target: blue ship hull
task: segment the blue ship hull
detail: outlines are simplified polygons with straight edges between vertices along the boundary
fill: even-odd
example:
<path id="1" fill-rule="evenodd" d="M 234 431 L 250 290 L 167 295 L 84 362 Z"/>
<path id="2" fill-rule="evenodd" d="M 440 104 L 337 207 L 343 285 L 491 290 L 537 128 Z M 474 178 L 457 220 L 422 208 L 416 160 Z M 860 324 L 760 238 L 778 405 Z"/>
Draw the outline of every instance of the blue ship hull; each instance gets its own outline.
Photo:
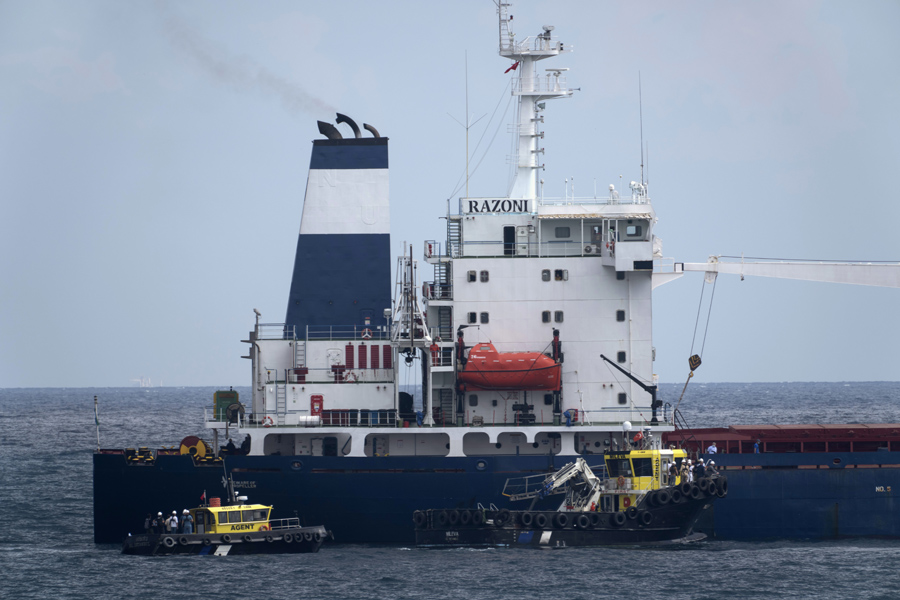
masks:
<path id="1" fill-rule="evenodd" d="M 421 508 L 473 508 L 480 504 L 524 510 L 524 503 L 512 504 L 501 493 L 508 478 L 551 472 L 571 461 L 571 456 L 512 456 L 470 457 L 404 457 L 228 456 L 224 464 L 239 489 L 257 502 L 272 505 L 282 514 L 299 516 L 303 525 L 325 524 L 338 543 L 415 543 L 412 513 Z M 729 494 L 704 515 L 694 530 L 719 539 L 818 539 L 853 536 L 900 537 L 900 503 L 893 499 L 900 487 L 900 452 L 718 455 L 715 459 L 729 479 Z M 94 497 L 95 543 L 120 543 L 127 534 L 141 532 L 145 513 L 176 510 L 195 505 L 205 490 L 208 498 L 221 494 L 223 466 L 195 466 L 189 455 L 158 456 L 154 464 L 127 464 L 123 454 L 94 454 Z M 536 508 L 554 509 L 549 502 Z"/>

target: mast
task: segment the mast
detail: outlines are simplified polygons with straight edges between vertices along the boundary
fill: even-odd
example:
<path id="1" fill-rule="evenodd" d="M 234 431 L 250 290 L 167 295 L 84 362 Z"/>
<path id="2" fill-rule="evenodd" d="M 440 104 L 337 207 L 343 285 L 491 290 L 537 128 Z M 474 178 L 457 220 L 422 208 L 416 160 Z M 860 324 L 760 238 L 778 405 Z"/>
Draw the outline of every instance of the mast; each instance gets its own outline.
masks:
<path id="1" fill-rule="evenodd" d="M 553 26 L 545 25 L 541 34 L 533 37 L 527 37 L 518 43 L 511 28 L 512 16 L 507 14 L 510 3 L 501 1 L 498 6 L 500 40 L 499 41 L 499 55 L 515 62 L 512 68 L 520 74 L 512 81 L 512 94 L 518 97 L 516 127 L 518 137 L 515 160 L 516 172 L 509 193 L 510 198 L 537 199 L 539 172 L 544 166 L 539 156 L 544 151 L 538 142 L 545 136 L 540 126 L 543 122 L 544 100 L 570 97 L 574 91 L 567 88 L 563 75 L 568 68 L 547 68 L 545 74 L 538 73 L 537 62 L 572 50 L 552 37 Z"/>

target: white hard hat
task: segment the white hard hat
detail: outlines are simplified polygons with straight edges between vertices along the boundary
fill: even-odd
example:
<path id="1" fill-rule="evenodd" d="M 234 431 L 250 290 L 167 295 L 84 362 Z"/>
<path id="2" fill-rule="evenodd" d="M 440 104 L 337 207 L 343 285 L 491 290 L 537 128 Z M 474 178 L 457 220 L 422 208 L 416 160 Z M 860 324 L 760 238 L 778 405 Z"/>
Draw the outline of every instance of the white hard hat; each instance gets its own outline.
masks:
<path id="1" fill-rule="evenodd" d="M 189 510 L 188 509 L 184 509 L 183 512 L 183 514 L 188 514 L 189 512 Z"/>

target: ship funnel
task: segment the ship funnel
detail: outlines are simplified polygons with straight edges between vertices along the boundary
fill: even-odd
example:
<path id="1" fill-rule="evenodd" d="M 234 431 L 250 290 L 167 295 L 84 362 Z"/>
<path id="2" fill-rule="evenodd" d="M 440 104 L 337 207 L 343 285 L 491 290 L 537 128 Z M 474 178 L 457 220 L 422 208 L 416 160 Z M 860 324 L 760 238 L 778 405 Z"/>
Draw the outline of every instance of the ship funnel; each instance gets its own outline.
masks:
<path id="1" fill-rule="evenodd" d="M 336 113 L 336 121 L 338 124 L 345 123 L 349 125 L 353 131 L 355 138 L 361 138 L 361 132 L 358 126 L 352 119 L 347 116 L 340 113 Z"/>
<path id="2" fill-rule="evenodd" d="M 339 131 L 335 127 L 329 123 L 321 121 L 317 121 L 318 129 L 321 134 L 326 136 L 328 139 L 337 140 L 343 139 L 343 137 Z"/>

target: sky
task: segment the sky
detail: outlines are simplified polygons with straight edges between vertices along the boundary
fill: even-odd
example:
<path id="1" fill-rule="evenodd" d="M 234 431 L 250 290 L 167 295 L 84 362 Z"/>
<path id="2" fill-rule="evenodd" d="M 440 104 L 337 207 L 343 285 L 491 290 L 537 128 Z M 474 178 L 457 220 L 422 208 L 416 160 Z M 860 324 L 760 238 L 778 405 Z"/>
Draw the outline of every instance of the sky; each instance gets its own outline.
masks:
<path id="1" fill-rule="evenodd" d="M 241 359 L 256 307 L 268 323 L 284 319 L 311 147 L 317 120 L 333 121 L 336 110 L 390 137 L 392 246 L 396 255 L 410 242 L 420 259 L 424 240 L 442 240 L 447 199 L 464 195 L 467 113 L 472 159 L 471 196 L 505 195 L 509 181 L 509 61 L 497 56 L 498 28 L 493 1 L 163 2 L 0 0 L 0 387 L 129 386 L 142 377 L 157 385 L 248 385 L 249 361 Z M 545 196 L 563 196 L 568 178 L 579 196 L 640 178 L 642 128 L 645 170 L 666 258 L 701 263 L 711 255 L 804 259 L 900 261 L 896 233 L 900 211 L 894 178 L 900 170 L 900 3 L 891 1 L 618 2 L 522 0 L 511 7 L 517 36 L 535 35 L 547 24 L 573 52 L 553 61 L 567 68 L 574 97 L 549 103 L 545 115 Z M 702 348 L 704 361 L 694 381 L 900 381 L 900 292 L 894 289 L 723 276 L 704 291 L 700 332 L 694 335 L 704 278 L 693 273 L 654 291 L 655 370 L 661 382 L 685 381 L 688 355 Z"/>

